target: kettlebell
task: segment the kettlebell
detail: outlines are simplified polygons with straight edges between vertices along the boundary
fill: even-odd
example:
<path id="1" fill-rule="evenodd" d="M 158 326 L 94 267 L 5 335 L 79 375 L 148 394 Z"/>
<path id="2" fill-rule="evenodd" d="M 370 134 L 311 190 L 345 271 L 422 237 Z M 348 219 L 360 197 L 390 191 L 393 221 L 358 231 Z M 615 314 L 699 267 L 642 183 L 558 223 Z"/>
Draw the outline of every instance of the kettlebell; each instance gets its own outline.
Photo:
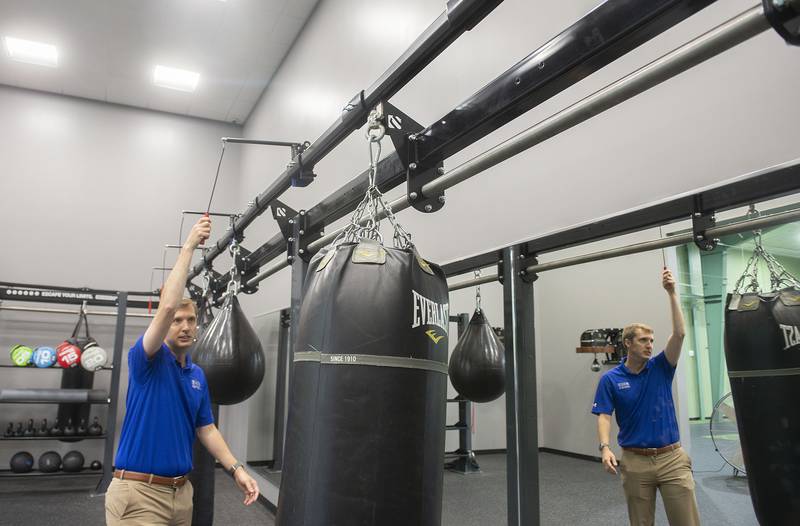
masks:
<path id="1" fill-rule="evenodd" d="M 17 425 L 14 436 L 17 437 L 22 437 L 23 435 L 23 425 L 20 421 Z"/>
<path id="2" fill-rule="evenodd" d="M 64 426 L 63 435 L 66 436 L 74 436 L 76 432 L 74 427 L 72 426 L 72 422 L 71 418 L 69 418 L 65 427 Z"/>
<path id="3" fill-rule="evenodd" d="M 45 418 L 42 422 L 41 426 L 35 432 L 35 436 L 40 437 L 47 436 L 48 434 L 47 419 Z"/>
<path id="4" fill-rule="evenodd" d="M 79 424 L 76 430 L 76 435 L 81 436 L 83 436 L 87 434 L 86 422 L 85 419 L 81 419 Z"/>
<path id="5" fill-rule="evenodd" d="M 35 434 L 33 419 L 29 419 L 28 426 L 23 433 L 24 438 L 25 437 L 33 437 Z"/>
<path id="6" fill-rule="evenodd" d="M 97 416 L 95 416 L 93 422 L 88 429 L 88 434 L 92 436 L 97 436 L 102 435 L 103 430 L 100 424 L 99 425 L 99 420 Z"/>
<path id="7" fill-rule="evenodd" d="M 56 418 L 54 425 L 50 428 L 49 433 L 50 436 L 61 436 L 63 435 L 63 431 L 59 424 L 58 418 Z"/>
<path id="8" fill-rule="evenodd" d="M 4 433 L 4 438 L 13 437 L 14 435 L 14 429 L 13 422 L 9 422 L 7 427 Z"/>
<path id="9" fill-rule="evenodd" d="M 102 464 L 100 461 L 96 460 L 94 461 L 92 461 L 90 465 L 90 469 L 95 471 L 103 469 L 102 468 Z"/>

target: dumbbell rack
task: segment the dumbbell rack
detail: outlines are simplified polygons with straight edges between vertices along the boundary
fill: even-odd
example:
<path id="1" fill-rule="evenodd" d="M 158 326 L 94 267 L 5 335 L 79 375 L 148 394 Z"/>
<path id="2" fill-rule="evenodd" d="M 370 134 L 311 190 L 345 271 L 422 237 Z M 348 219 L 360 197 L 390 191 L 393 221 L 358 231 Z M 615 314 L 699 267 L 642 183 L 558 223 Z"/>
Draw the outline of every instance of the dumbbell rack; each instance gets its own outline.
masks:
<path id="1" fill-rule="evenodd" d="M 0 389 L 0 403 L 21 404 L 59 404 L 59 420 L 63 426 L 66 422 L 61 415 L 82 413 L 88 415 L 91 405 L 108 405 L 107 420 L 103 435 L 8 437 L 0 437 L 0 441 L 50 441 L 73 442 L 85 440 L 104 440 L 103 466 L 101 471 L 95 471 L 85 467 L 81 472 L 67 472 L 43 473 L 36 470 L 26 473 L 13 473 L 10 469 L 0 470 L 0 478 L 15 477 L 102 476 L 95 489 L 96 494 L 103 494 L 110 483 L 113 473 L 113 460 L 120 378 L 122 351 L 128 307 L 158 307 L 147 301 L 128 301 L 128 295 L 151 296 L 151 292 L 132 292 L 60 287 L 0 282 L 0 310 L 71 314 L 76 315 L 78 311 L 60 309 L 7 306 L 6 301 L 116 307 L 116 313 L 107 312 L 116 318 L 114 343 L 110 363 L 99 372 L 110 371 L 111 377 L 108 393 L 91 388 L 94 374 L 78 368 L 64 369 L 57 366 L 45 369 L 61 369 L 62 380 L 60 389 Z M 44 370 L 33 366 L 19 367 L 12 365 L 0 365 L 0 372 L 4 368 Z"/>

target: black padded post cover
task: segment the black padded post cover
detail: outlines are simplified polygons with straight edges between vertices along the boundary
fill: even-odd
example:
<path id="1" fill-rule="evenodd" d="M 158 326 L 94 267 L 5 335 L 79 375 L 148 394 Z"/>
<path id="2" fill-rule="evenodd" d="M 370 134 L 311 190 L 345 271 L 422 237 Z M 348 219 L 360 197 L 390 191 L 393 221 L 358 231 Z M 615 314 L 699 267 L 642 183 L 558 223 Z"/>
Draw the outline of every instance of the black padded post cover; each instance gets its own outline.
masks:
<path id="1" fill-rule="evenodd" d="M 786 526 L 800 524 L 800 410 L 797 405 L 800 400 L 800 289 L 791 288 L 766 294 L 750 293 L 728 295 L 726 306 L 725 351 L 740 438 L 751 497 L 757 518 L 762 525 Z"/>
<path id="2" fill-rule="evenodd" d="M 263 379 L 265 367 L 265 360 L 260 340 L 244 314 L 236 296 L 230 293 L 226 298 L 220 311 L 210 324 L 201 332 L 192 354 L 192 360 L 203 369 L 208 383 L 210 393 L 213 403 L 227 405 L 239 403 L 250 397 L 259 387 Z"/>
<path id="3" fill-rule="evenodd" d="M 458 393 L 465 398 L 474 402 L 490 402 L 504 394 L 505 386 L 505 349 L 481 309 L 476 309 L 467 328 L 457 343 L 449 361 L 449 374 L 451 382 Z"/>
<path id="4" fill-rule="evenodd" d="M 284 526 L 438 526 L 441 522 L 449 316 L 448 289 L 443 271 L 419 258 L 415 251 L 390 248 L 366 241 L 344 244 L 314 257 L 309 266 L 294 353 L 294 366 L 283 471 L 276 525 Z"/>
<path id="5" fill-rule="evenodd" d="M 188 475 L 193 487 L 193 501 L 192 526 L 213 526 L 214 520 L 215 474 L 216 460 L 199 440 L 195 440 L 193 446 L 193 469 Z M 211 406 L 215 424 L 218 420 L 219 406 L 215 404 Z"/>

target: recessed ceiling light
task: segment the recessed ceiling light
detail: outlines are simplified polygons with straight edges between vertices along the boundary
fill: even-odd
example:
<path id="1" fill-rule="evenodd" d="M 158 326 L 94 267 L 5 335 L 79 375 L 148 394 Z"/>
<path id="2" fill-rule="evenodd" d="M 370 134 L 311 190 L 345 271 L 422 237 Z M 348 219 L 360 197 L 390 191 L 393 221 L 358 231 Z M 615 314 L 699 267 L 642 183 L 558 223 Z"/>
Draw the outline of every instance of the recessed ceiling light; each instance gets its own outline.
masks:
<path id="1" fill-rule="evenodd" d="M 11 59 L 22 62 L 51 67 L 57 66 L 58 58 L 58 51 L 54 45 L 6 36 L 4 39 L 7 50 Z"/>
<path id="2" fill-rule="evenodd" d="M 195 91 L 200 77 L 199 73 L 160 65 L 156 65 L 154 73 L 154 84 L 163 87 L 182 91 L 191 92 Z"/>

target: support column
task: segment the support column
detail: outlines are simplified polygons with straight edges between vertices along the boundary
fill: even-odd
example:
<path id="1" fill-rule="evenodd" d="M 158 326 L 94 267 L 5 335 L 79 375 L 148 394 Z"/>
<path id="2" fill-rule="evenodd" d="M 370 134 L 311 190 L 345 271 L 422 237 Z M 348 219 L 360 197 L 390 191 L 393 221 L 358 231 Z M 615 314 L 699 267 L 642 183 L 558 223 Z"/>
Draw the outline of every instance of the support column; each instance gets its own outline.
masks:
<path id="1" fill-rule="evenodd" d="M 506 409 L 508 526 L 536 526 L 540 525 L 539 494 L 537 408 L 534 317 L 533 302 L 533 286 L 530 280 L 524 279 L 522 254 L 518 245 L 504 248 L 501 264 L 503 286 L 505 331 L 504 342 L 506 354 Z"/>

